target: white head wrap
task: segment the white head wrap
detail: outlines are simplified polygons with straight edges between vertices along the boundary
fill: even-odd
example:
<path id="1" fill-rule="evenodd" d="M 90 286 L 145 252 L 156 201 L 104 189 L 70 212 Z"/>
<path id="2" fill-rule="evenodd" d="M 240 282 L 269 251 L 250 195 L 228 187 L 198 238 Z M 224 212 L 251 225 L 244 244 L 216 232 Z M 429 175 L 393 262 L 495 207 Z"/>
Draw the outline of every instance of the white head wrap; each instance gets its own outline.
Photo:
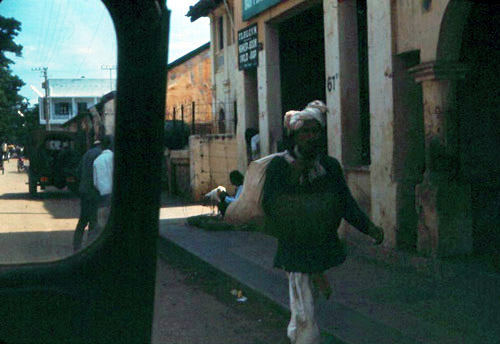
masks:
<path id="1" fill-rule="evenodd" d="M 307 107 L 310 107 L 319 109 L 322 113 L 326 114 L 328 111 L 328 109 L 326 105 L 323 101 L 319 100 L 315 100 L 309 103 L 308 103 Z"/>
<path id="2" fill-rule="evenodd" d="M 322 128 L 325 128 L 326 122 L 325 114 L 316 107 L 307 107 L 301 111 L 290 111 L 286 113 L 285 117 L 284 126 L 288 129 L 289 133 L 295 131 L 299 129 L 303 126 L 304 121 L 309 120 L 316 120 L 320 124 Z"/>

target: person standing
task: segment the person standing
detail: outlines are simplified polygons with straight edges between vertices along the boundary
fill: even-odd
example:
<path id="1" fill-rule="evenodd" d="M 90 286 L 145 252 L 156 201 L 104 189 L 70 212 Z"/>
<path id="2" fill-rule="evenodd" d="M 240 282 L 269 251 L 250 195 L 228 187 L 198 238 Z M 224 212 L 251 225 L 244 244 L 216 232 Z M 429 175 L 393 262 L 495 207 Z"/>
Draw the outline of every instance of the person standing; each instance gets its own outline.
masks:
<path id="1" fill-rule="evenodd" d="M 94 187 L 93 178 L 93 165 L 94 161 L 101 153 L 100 141 L 95 141 L 92 148 L 87 151 L 83 156 L 78 166 L 77 173 L 80 183 L 79 187 L 80 203 L 80 216 L 73 237 L 73 248 L 75 252 L 81 249 L 83 236 L 85 228 L 88 226 L 88 236 L 96 230 L 97 220 L 97 208 L 99 200 L 99 191 Z"/>
<path id="2" fill-rule="evenodd" d="M 8 145 L 6 141 L 4 141 L 1 146 L 2 152 L 2 159 L 4 160 L 8 160 Z"/>
<path id="3" fill-rule="evenodd" d="M 101 232 L 105 225 L 109 216 L 113 183 L 113 160 L 114 156 L 112 150 L 113 140 L 111 135 L 105 135 L 102 141 L 102 152 L 95 160 L 93 164 L 94 176 L 93 182 L 95 187 L 99 191 L 100 199 L 98 209 L 97 221 L 98 223 L 98 229 L 94 237 L 94 238 Z"/>
<path id="4" fill-rule="evenodd" d="M 285 125 L 291 138 L 291 149 L 286 155 L 273 158 L 267 167 L 262 204 L 269 233 L 278 239 L 278 246 L 274 261 L 274 267 L 286 270 L 289 281 L 291 319 L 287 329 L 287 334 L 293 344 L 320 344 L 320 332 L 315 318 L 314 285 L 329 298 L 331 291 L 324 272 L 330 268 L 341 264 L 346 258 L 345 250 L 336 232 L 343 218 L 363 233 L 372 237 L 376 244 L 380 244 L 384 237 L 383 230 L 372 223 L 366 215 L 362 212 L 347 186 L 340 163 L 334 158 L 326 155 L 326 106 L 321 107 L 322 101 L 300 111 L 290 111 L 285 118 Z"/>

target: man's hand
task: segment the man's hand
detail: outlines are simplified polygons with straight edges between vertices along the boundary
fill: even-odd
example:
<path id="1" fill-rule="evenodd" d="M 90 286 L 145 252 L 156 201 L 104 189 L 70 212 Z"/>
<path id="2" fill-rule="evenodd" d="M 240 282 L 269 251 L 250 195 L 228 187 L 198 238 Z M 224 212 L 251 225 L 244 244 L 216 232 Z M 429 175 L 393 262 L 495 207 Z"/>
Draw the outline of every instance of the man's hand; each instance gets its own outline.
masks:
<path id="1" fill-rule="evenodd" d="M 384 239 L 384 232 L 382 228 L 372 224 L 372 225 L 369 226 L 367 234 L 375 240 L 375 244 L 378 245 L 382 243 Z"/>

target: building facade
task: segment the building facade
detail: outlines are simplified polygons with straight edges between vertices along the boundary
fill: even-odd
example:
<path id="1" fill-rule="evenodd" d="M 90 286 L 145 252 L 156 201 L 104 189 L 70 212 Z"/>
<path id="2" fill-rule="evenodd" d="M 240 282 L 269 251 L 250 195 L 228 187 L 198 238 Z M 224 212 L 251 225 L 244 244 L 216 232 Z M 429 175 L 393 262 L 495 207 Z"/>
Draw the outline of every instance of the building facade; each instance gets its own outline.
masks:
<path id="1" fill-rule="evenodd" d="M 210 42 L 203 45 L 169 64 L 168 66 L 167 85 L 166 107 L 165 120 L 181 120 L 190 126 L 192 133 L 212 133 L 217 126 L 212 111 L 212 80 L 210 46 Z"/>
<path id="2" fill-rule="evenodd" d="M 328 152 L 342 163 L 349 185 L 362 207 L 385 232 L 384 246 L 433 257 L 489 253 L 500 243 L 500 159 L 494 148 L 500 144 L 499 116 L 500 104 L 498 93 L 499 31 L 494 25 L 500 14 L 499 6 L 464 0 L 385 1 L 373 0 L 314 0 L 212 1 L 202 0 L 188 12 L 192 19 L 202 16 L 211 17 L 212 39 L 239 37 L 234 47 L 241 68 L 228 69 L 228 95 L 236 94 L 238 166 L 242 171 L 246 166 L 245 129 L 256 126 L 260 133 L 261 150 L 264 155 L 278 151 L 283 135 L 282 115 L 290 109 L 301 109 L 311 100 L 324 99 L 328 107 Z M 251 44 L 257 56 L 255 63 L 241 69 L 248 46 L 244 40 L 254 34 L 259 44 Z M 227 16 L 235 24 L 231 34 L 225 29 L 218 31 Z M 345 222 L 340 230 L 345 237 L 359 239 Z M 212 53 L 215 61 L 218 52 L 214 49 Z"/>
<path id="3" fill-rule="evenodd" d="M 48 110 L 48 116 L 49 124 L 52 130 L 60 129 L 62 124 L 74 117 L 83 112 L 87 112 L 89 107 L 99 102 L 102 96 L 115 89 L 116 81 L 107 79 L 88 79 L 83 78 L 79 79 L 47 79 L 48 92 L 47 105 L 44 98 L 39 98 L 40 110 L 40 125 L 46 125 L 46 118 L 45 114 Z"/>
<path id="4" fill-rule="evenodd" d="M 237 76 L 238 64 L 236 51 L 237 47 L 235 15 L 233 1 L 214 1 L 213 2 L 201 1 L 192 8 L 188 14 L 193 22 L 201 16 L 208 16 L 210 19 L 210 30 L 211 43 L 210 47 L 211 67 L 212 113 L 216 126 L 214 133 L 223 134 L 235 134 L 237 129 L 237 89 Z"/>

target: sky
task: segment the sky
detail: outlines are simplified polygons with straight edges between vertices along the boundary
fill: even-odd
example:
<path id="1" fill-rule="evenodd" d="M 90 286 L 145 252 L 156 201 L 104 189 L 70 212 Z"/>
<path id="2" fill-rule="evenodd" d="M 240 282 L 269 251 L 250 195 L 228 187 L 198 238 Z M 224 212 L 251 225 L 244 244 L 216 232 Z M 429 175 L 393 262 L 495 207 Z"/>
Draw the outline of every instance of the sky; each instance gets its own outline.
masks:
<path id="1" fill-rule="evenodd" d="M 43 93 L 41 85 L 43 80 L 42 72 L 33 69 L 47 67 L 48 79 L 65 78 L 116 78 L 116 70 L 111 68 L 117 65 L 115 31 L 109 14 L 100 0 L 0 0 L 0 15 L 9 18 L 14 18 L 21 22 L 21 31 L 13 41 L 23 46 L 22 58 L 10 53 L 5 54 L 15 63 L 10 66 L 13 73 L 21 78 L 26 84 L 19 92 L 33 105 L 38 102 L 38 95 L 31 89 L 30 84 Z M 204 17 L 191 23 L 189 18 L 185 16 L 190 7 L 200 0 L 167 0 L 167 6 L 171 11 L 170 33 L 168 63 L 174 61 L 209 41 L 209 19 Z"/>

